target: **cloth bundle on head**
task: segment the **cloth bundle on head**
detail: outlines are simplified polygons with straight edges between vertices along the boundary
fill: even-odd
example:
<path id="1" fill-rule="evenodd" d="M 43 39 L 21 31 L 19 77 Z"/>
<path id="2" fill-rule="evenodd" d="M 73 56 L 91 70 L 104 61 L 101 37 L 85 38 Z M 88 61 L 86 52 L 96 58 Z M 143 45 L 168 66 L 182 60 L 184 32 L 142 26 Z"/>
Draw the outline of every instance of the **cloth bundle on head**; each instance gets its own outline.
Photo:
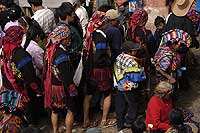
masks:
<path id="1" fill-rule="evenodd" d="M 120 15 L 118 11 L 114 9 L 111 9 L 107 11 L 106 14 L 106 15 L 110 21 L 111 20 L 118 19 Z"/>
<path id="2" fill-rule="evenodd" d="M 148 19 L 148 15 L 146 11 L 143 9 L 136 9 L 136 10 L 132 15 L 129 20 L 129 27 L 131 27 L 131 37 L 134 38 L 134 33 L 137 26 L 141 26 L 142 29 L 145 34 L 146 34 L 145 25 Z"/>
<path id="3" fill-rule="evenodd" d="M 174 1 L 171 6 L 171 9 L 173 13 L 177 16 L 185 16 L 189 10 L 194 0 L 174 0 Z"/>
<path id="4" fill-rule="evenodd" d="M 175 30 L 171 30 L 167 32 L 163 33 L 161 42 L 160 46 L 166 45 L 168 41 L 177 41 L 178 44 L 186 45 L 188 47 L 191 45 L 192 39 L 188 33 L 182 30 L 178 29 L 173 29 Z"/>
<path id="5" fill-rule="evenodd" d="M 16 47 L 20 47 L 21 46 L 22 38 L 24 34 L 23 29 L 19 26 L 12 26 L 6 30 L 5 36 L 1 38 L 0 43 L 0 47 L 2 46 L 4 47 L 3 51 L 4 50 L 5 55 L 7 59 L 10 59 L 11 55 L 12 57 L 13 51 Z"/>
<path id="6" fill-rule="evenodd" d="M 86 50 L 90 51 L 88 50 L 90 50 L 90 45 L 92 42 L 92 33 L 96 30 L 102 26 L 107 22 L 108 22 L 108 18 L 106 17 L 106 13 L 104 12 L 99 11 L 95 11 L 92 16 L 89 22 L 86 32 Z"/>
<path id="7" fill-rule="evenodd" d="M 61 25 L 56 28 L 50 33 L 48 37 L 47 46 L 46 47 L 50 46 L 54 44 L 60 44 L 62 40 L 70 36 L 71 36 L 71 32 L 68 26 Z"/>

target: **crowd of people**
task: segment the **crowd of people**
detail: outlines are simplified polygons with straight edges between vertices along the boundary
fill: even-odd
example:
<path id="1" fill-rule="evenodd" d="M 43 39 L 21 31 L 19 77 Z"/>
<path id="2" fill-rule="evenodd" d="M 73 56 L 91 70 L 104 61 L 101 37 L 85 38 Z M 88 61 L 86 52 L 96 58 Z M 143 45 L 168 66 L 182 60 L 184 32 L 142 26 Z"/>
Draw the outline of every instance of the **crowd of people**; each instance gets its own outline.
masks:
<path id="1" fill-rule="evenodd" d="M 169 8 L 169 15 L 165 18 L 158 16 L 155 20 L 154 24 L 157 30 L 153 33 L 145 27 L 148 19 L 148 13 L 144 9 L 136 8 L 134 12 L 129 12 L 127 7 L 129 6 L 128 1 L 121 1 L 117 0 L 114 7 L 111 1 L 103 2 L 96 2 L 94 11 L 86 10 L 80 0 L 64 2 L 55 10 L 51 10 L 44 6 L 42 0 L 27 0 L 33 12 L 33 17 L 26 16 L 23 12 L 22 8 L 11 0 L 0 0 L 0 22 L 1 26 L 0 35 L 0 123 L 0 131 L 9 133 L 28 132 L 41 132 L 29 125 L 37 125 L 41 116 L 46 114 L 51 120 L 54 133 L 58 133 L 60 113 L 64 120 L 66 129 L 66 133 L 71 133 L 75 122 L 82 122 L 82 128 L 91 132 L 95 132 L 89 128 L 98 126 L 102 129 L 115 126 L 120 133 L 125 128 L 131 129 L 133 133 L 141 133 L 145 132 L 154 133 L 196 133 L 200 132 L 198 122 L 193 121 L 189 112 L 179 109 L 177 105 L 180 90 L 189 89 L 187 56 L 190 48 L 199 48 L 199 43 L 195 37 L 199 34 L 200 24 L 199 13 L 189 9 L 196 2 L 193 0 L 166 0 L 166 4 Z M 92 102 L 102 111 L 102 116 L 100 122 L 90 119 Z M 110 119 L 108 116 L 110 109 L 114 109 L 116 120 Z M 156 87 L 152 87 L 151 84 L 156 84 Z M 153 78 L 155 83 L 151 82 Z"/>

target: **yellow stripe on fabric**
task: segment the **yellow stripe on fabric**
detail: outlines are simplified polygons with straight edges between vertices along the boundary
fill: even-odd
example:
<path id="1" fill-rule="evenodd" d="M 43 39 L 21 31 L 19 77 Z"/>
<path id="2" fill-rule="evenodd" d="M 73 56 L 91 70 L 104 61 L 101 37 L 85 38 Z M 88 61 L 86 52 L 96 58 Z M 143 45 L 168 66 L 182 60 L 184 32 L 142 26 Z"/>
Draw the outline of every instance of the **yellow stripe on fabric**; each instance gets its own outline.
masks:
<path id="1" fill-rule="evenodd" d="M 114 65 L 114 71 L 117 81 L 117 82 L 123 78 L 126 73 L 136 72 L 135 73 L 141 72 L 141 68 L 135 67 L 129 67 L 124 69 L 121 74 L 118 74 L 116 65 Z"/>

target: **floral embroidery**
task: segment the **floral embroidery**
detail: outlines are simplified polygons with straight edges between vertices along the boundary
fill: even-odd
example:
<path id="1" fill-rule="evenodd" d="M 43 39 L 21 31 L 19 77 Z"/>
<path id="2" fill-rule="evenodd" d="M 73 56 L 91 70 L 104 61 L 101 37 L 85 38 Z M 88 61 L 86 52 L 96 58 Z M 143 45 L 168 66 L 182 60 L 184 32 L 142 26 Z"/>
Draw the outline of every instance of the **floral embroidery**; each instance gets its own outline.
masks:
<path id="1" fill-rule="evenodd" d="M 59 78 L 60 76 L 59 77 L 60 73 L 60 72 L 56 66 L 57 65 L 52 65 L 52 67 L 51 68 L 54 75 L 57 79 L 61 79 Z"/>
<path id="2" fill-rule="evenodd" d="M 13 75 L 19 79 L 22 79 L 22 74 L 19 69 L 18 70 L 14 62 L 11 62 L 11 66 Z"/>

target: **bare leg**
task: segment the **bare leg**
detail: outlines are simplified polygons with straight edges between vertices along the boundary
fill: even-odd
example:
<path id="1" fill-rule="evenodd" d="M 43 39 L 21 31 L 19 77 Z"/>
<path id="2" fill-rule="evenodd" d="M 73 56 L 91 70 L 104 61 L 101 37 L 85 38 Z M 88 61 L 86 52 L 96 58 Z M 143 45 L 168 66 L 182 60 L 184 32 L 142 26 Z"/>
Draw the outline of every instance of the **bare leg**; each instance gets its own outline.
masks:
<path id="1" fill-rule="evenodd" d="M 51 120 L 53 128 L 53 133 L 58 133 L 58 114 L 53 112 L 52 110 L 51 116 Z"/>
<path id="2" fill-rule="evenodd" d="M 84 126 L 90 122 L 89 118 L 89 114 L 90 102 L 92 98 L 92 95 L 86 95 L 84 99 L 83 107 L 84 115 L 84 120 L 83 124 Z"/>
<path id="3" fill-rule="evenodd" d="M 69 111 L 68 110 L 65 121 L 66 127 L 66 133 L 72 133 L 73 124 L 74 120 L 74 116 L 73 112 Z"/>
<path id="4" fill-rule="evenodd" d="M 102 123 L 103 121 L 104 123 L 107 119 L 107 117 L 111 104 L 111 94 L 108 95 L 108 96 L 104 98 L 103 109 Z"/>

